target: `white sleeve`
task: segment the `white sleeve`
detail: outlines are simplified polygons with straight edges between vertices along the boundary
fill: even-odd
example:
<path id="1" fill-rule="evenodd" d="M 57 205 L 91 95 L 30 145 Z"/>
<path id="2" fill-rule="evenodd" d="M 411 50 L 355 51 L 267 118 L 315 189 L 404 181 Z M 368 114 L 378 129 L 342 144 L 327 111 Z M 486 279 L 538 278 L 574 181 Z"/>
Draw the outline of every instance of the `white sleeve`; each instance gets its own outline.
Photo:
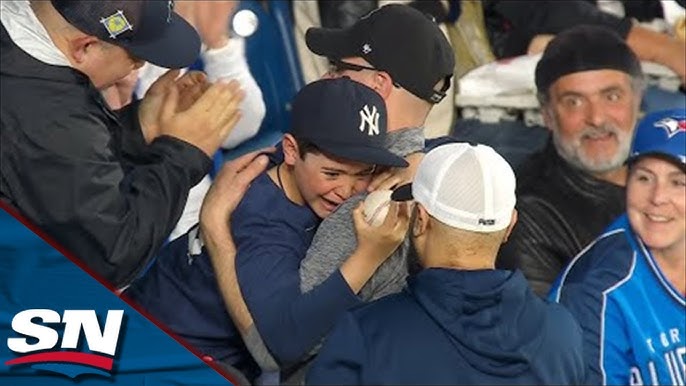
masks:
<path id="1" fill-rule="evenodd" d="M 266 109 L 261 90 L 251 74 L 245 56 L 245 40 L 240 37 L 232 37 L 227 45 L 221 48 L 205 50 L 201 53 L 205 71 L 210 81 L 214 82 L 223 78 L 237 80 L 245 92 L 245 97 L 240 107 L 242 116 L 225 141 L 221 146 L 226 149 L 230 149 L 251 138 L 257 134 L 266 113 Z"/>

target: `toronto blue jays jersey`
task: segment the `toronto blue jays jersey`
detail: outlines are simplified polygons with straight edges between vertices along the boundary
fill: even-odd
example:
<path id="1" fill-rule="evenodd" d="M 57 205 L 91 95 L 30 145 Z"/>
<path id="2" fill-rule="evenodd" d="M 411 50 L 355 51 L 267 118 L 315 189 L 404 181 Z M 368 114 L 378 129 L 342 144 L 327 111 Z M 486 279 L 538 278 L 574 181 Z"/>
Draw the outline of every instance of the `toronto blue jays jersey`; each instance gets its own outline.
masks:
<path id="1" fill-rule="evenodd" d="M 574 314 L 582 328 L 584 336 L 584 352 L 588 367 L 586 384 L 679 385 L 684 385 L 686 381 L 686 300 L 666 279 L 650 252 L 629 226 L 627 216 L 623 215 L 610 225 L 605 233 L 597 239 L 577 256 L 558 279 L 551 291 L 550 298 L 564 305 Z"/>

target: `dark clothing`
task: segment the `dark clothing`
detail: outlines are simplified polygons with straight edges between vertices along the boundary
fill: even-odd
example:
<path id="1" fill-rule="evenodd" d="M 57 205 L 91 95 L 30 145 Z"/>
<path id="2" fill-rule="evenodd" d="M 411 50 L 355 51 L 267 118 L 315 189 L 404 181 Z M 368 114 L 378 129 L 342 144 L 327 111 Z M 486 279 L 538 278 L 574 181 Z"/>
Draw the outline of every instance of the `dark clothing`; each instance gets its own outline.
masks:
<path id="1" fill-rule="evenodd" d="M 597 179 L 586 173 L 572 167 L 558 155 L 553 144 L 550 140 L 545 149 L 540 153 L 535 154 L 516 171 L 518 180 L 517 199 L 518 221 L 511 235 L 499 252 L 497 267 L 511 269 L 517 266 L 521 269 L 535 292 L 542 296 L 546 296 L 551 284 L 562 270 L 583 248 L 597 237 L 625 208 L 625 188 Z"/>
<path id="2" fill-rule="evenodd" d="M 138 123 L 136 103 L 118 114 L 111 111 L 99 92 L 84 74 L 72 68 L 45 64 L 26 53 L 13 42 L 3 26 L 0 37 L 1 46 L 0 171 L 0 196 L 19 210 L 89 268 L 116 286 L 125 285 L 136 276 L 166 239 L 182 213 L 188 192 L 209 170 L 212 162 L 200 149 L 174 138 L 163 136 L 146 146 Z"/>
<path id="3" fill-rule="evenodd" d="M 660 0 L 620 0 L 624 9 L 625 16 L 629 18 L 633 18 L 641 22 L 649 22 L 655 19 L 664 19 L 664 12 Z M 597 0 L 585 0 L 596 6 L 597 6 Z"/>
<path id="4" fill-rule="evenodd" d="M 632 21 L 628 18 L 620 18 L 602 11 L 595 5 L 585 0 L 566 0 L 562 1 L 554 0 L 484 0 L 484 13 L 486 25 L 492 49 L 497 58 L 504 58 L 522 55 L 526 54 L 529 44 L 534 37 L 540 34 L 556 34 L 564 30 L 579 24 L 588 24 L 605 26 L 617 32 L 622 38 L 626 38 L 632 26 Z"/>
<path id="5" fill-rule="evenodd" d="M 337 314 L 361 302 L 350 289 L 338 270 L 308 294 L 301 294 L 298 268 L 310 244 L 320 220 L 308 206 L 293 204 L 267 174 L 263 173 L 255 179 L 232 216 L 232 232 L 237 249 L 236 266 L 240 289 L 260 335 L 273 355 L 284 367 L 295 362 L 312 348 L 333 326 Z M 192 252 L 198 242 L 187 234 L 174 241 L 164 248 L 150 271 L 127 290 L 126 294 L 139 303 L 152 315 L 203 353 L 234 365 L 248 361 L 250 356 L 227 312 L 217 284 L 210 258 L 205 248 L 198 252 Z"/>
<path id="6" fill-rule="evenodd" d="M 580 328 L 567 309 L 537 297 L 529 288 L 521 272 L 494 270 L 464 271 L 431 267 L 408 279 L 408 287 L 401 293 L 389 296 L 347 312 L 334 329 L 315 361 L 307 377 L 307 384 L 578 384 L 583 381 L 585 369 Z"/>

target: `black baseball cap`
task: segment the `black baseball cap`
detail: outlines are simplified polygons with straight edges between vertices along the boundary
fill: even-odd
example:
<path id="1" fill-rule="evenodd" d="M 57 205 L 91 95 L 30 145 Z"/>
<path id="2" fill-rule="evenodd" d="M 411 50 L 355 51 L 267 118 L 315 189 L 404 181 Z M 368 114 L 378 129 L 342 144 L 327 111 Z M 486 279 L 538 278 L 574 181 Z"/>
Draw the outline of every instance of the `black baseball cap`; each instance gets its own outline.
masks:
<path id="1" fill-rule="evenodd" d="M 189 66 L 194 63 L 200 52 L 200 39 L 194 28 L 181 17 L 173 11 L 174 0 L 146 0 L 51 0 L 53 6 L 69 23 L 81 31 L 107 42 L 124 48 L 135 57 L 166 68 L 180 68 Z"/>
<path id="2" fill-rule="evenodd" d="M 445 95 L 445 91 L 449 88 L 455 65 L 454 51 L 443 33 L 431 17 L 407 5 L 391 4 L 379 8 L 362 17 L 354 25 L 342 29 L 320 28 L 309 28 L 306 33 L 306 44 L 313 53 L 335 60 L 351 57 L 362 57 L 378 70 L 388 72 L 394 81 L 414 95 L 433 104 L 440 102 Z M 445 81 L 442 90 L 435 92 L 434 87 L 441 80 Z"/>
<path id="3" fill-rule="evenodd" d="M 293 104 L 291 134 L 298 139 L 312 143 L 324 153 L 349 160 L 375 165 L 405 167 L 409 164 L 402 158 L 386 149 L 387 114 L 384 100 L 376 91 L 358 82 L 343 78 L 318 80 L 305 86 L 295 97 Z"/>
<path id="4" fill-rule="evenodd" d="M 550 86 L 559 78 L 569 74 L 586 71 L 609 69 L 624 72 L 633 77 L 642 77 L 643 75 L 640 63 L 633 51 L 617 33 L 606 27 L 590 25 L 578 25 L 560 33 L 550 41 L 537 65 L 535 73 L 535 82 L 539 92 L 547 92 Z"/>

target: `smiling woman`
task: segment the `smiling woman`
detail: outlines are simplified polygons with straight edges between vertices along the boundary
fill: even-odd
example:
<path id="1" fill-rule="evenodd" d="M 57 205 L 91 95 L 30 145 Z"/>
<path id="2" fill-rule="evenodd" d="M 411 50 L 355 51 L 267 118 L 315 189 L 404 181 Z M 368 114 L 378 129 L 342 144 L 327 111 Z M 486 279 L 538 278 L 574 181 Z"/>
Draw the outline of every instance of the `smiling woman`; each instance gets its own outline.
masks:
<path id="1" fill-rule="evenodd" d="M 626 215 L 620 217 L 566 269 L 551 295 L 555 300 L 564 304 L 575 314 L 585 334 L 585 352 L 590 368 L 585 384 L 684 384 L 683 353 L 686 349 L 686 219 L 686 109 L 677 109 L 654 113 L 645 117 L 636 130 L 629 160 Z"/>

